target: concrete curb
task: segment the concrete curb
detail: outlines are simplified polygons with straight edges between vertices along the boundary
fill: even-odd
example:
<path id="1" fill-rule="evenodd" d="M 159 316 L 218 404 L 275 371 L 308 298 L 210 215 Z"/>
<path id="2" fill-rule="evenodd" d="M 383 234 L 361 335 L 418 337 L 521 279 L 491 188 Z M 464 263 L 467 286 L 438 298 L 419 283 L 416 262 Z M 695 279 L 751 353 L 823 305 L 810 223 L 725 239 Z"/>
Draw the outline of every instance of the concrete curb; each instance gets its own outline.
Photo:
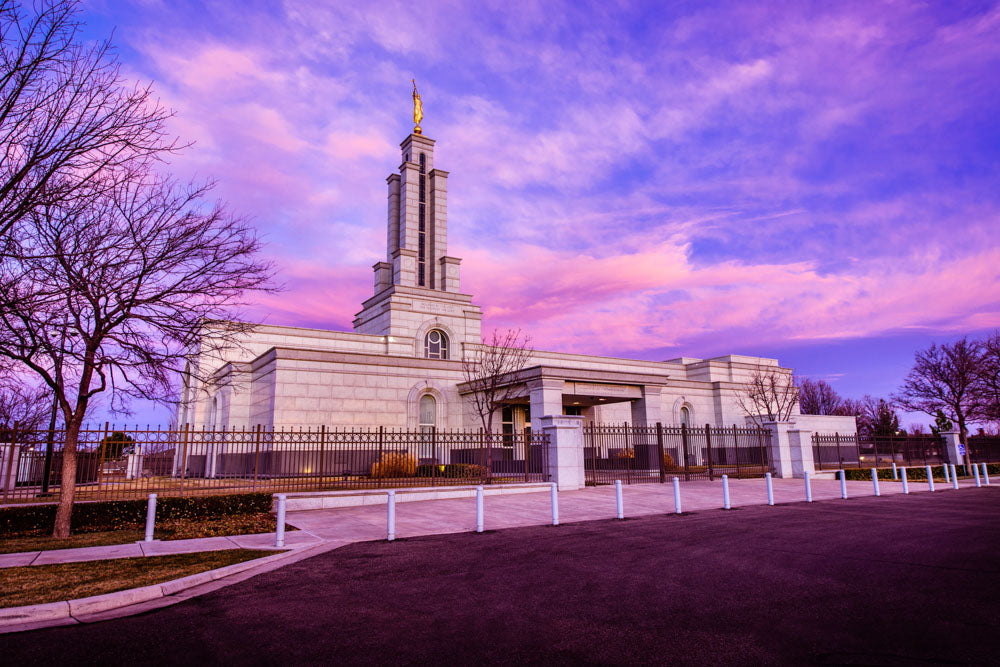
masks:
<path id="1" fill-rule="evenodd" d="M 0 634 L 10 633 L 55 626 L 93 622 L 135 614 L 180 602 L 239 582 L 306 558 L 347 545 L 349 541 L 331 541 L 294 548 L 286 552 L 247 561 L 157 584 L 79 599 L 0 609 Z"/>

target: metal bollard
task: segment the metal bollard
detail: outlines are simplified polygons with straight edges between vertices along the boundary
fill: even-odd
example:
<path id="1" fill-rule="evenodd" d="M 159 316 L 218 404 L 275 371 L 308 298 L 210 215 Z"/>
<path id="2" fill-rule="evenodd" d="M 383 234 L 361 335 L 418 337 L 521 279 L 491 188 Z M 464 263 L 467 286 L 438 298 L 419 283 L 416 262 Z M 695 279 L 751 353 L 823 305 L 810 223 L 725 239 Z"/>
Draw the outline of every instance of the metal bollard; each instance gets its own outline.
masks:
<path id="1" fill-rule="evenodd" d="M 476 489 L 476 532 L 481 534 L 484 530 L 484 493 L 483 486 L 479 485 Z"/>
<path id="2" fill-rule="evenodd" d="M 894 481 L 898 479 L 898 475 L 897 466 L 895 462 L 893 460 L 892 465 L 892 478 Z"/>
<path id="3" fill-rule="evenodd" d="M 389 490 L 387 493 L 387 541 L 394 541 L 395 537 L 396 511 L 396 506 L 395 490 Z"/>
<path id="4" fill-rule="evenodd" d="M 286 510 L 286 502 L 287 498 L 286 494 L 278 494 L 277 497 L 278 506 L 277 511 L 277 519 L 276 532 L 275 547 L 284 547 Z"/>
<path id="5" fill-rule="evenodd" d="M 872 468 L 871 471 L 874 489 L 874 494 L 877 498 L 880 496 L 879 481 L 878 482 L 877 468 Z"/>
<path id="6" fill-rule="evenodd" d="M 847 499 L 846 474 L 845 470 L 842 469 L 839 471 L 840 475 L 840 479 L 841 495 L 842 499 Z"/>
<path id="7" fill-rule="evenodd" d="M 150 542 L 154 541 L 155 516 L 157 500 L 157 494 L 153 493 L 148 496 L 147 512 L 145 530 L 145 542 Z"/>
<path id="8" fill-rule="evenodd" d="M 675 476 L 673 479 L 673 487 L 674 497 L 675 513 L 679 515 L 682 511 L 680 491 L 679 478 Z"/>
<path id="9" fill-rule="evenodd" d="M 988 467 L 986 463 L 982 463 L 982 472 L 984 480 L 986 486 L 990 486 L 990 480 L 989 476 Z"/>
<path id="10" fill-rule="evenodd" d="M 929 487 L 929 492 L 934 492 L 934 481 L 933 477 L 932 468 L 929 464 L 926 467 L 926 473 L 928 481 Z"/>
<path id="11" fill-rule="evenodd" d="M 959 489 L 957 471 L 956 467 L 953 463 L 951 466 L 951 476 L 952 486 L 955 490 Z"/>
<path id="12" fill-rule="evenodd" d="M 553 526 L 559 526 L 558 494 L 557 483 L 551 483 L 550 490 L 551 488 L 551 501 L 552 523 Z"/>
<path id="13" fill-rule="evenodd" d="M 620 480 L 616 480 L 615 483 L 616 503 L 617 507 L 617 519 L 624 519 L 623 499 L 622 492 L 622 485 Z"/>
<path id="14" fill-rule="evenodd" d="M 905 494 L 909 494 L 908 481 L 906 467 L 900 468 L 903 493 Z"/>
<path id="15" fill-rule="evenodd" d="M 774 505 L 774 498 L 772 476 L 770 472 L 766 472 L 765 477 L 768 503 L 769 507 Z"/>
<path id="16" fill-rule="evenodd" d="M 982 485 L 978 465 L 973 464 L 973 468 L 975 480 L 976 487 L 980 489 Z"/>
<path id="17" fill-rule="evenodd" d="M 724 509 L 728 510 L 731 509 L 729 484 L 728 475 L 724 474 L 722 476 L 723 489 L 724 503 Z"/>
<path id="18" fill-rule="evenodd" d="M 951 483 L 950 473 L 949 469 L 949 465 L 947 463 L 942 466 L 943 467 L 944 479 L 945 483 Z"/>
<path id="19" fill-rule="evenodd" d="M 806 502 L 812 502 L 812 497 L 810 477 L 808 472 L 803 472 L 805 486 Z"/>

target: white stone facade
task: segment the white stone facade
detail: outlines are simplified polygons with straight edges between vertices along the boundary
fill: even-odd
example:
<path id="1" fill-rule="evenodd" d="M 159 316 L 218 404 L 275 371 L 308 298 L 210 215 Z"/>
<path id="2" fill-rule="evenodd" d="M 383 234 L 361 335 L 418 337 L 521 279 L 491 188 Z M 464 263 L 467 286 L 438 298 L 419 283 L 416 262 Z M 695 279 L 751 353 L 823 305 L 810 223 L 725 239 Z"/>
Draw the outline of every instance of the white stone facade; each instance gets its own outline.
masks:
<path id="1" fill-rule="evenodd" d="M 257 325 L 236 347 L 213 355 L 194 348 L 175 421 L 199 427 L 288 426 L 317 427 L 381 426 L 411 429 L 430 424 L 442 429 L 477 428 L 480 424 L 464 386 L 461 360 L 481 343 L 481 311 L 460 288 L 459 259 L 447 255 L 447 172 L 433 168 L 434 140 L 412 134 L 401 145 L 403 160 L 398 173 L 388 177 L 387 260 L 374 264 L 374 293 L 354 319 L 354 333 L 269 325 Z M 650 424 L 745 425 L 746 417 L 736 401 L 737 390 L 761 365 L 787 373 L 776 360 L 733 355 L 709 359 L 681 358 L 660 362 L 538 351 L 512 382 L 517 388 L 509 426 L 523 429 L 528 413 L 533 428 L 542 428 L 542 418 L 578 413 L 587 422 Z M 420 415 L 419 403 L 425 394 L 433 397 L 433 415 Z"/>

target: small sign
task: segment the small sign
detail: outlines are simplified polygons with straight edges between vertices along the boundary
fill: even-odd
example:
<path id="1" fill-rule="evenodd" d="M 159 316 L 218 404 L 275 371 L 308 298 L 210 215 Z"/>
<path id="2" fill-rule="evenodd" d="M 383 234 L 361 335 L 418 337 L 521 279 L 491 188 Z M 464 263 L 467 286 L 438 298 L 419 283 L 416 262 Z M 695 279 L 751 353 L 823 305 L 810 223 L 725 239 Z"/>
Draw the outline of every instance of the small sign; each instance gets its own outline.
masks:
<path id="1" fill-rule="evenodd" d="M 960 456 L 965 456 L 966 454 L 966 446 L 963 444 L 959 443 L 958 448 L 958 452 Z"/>

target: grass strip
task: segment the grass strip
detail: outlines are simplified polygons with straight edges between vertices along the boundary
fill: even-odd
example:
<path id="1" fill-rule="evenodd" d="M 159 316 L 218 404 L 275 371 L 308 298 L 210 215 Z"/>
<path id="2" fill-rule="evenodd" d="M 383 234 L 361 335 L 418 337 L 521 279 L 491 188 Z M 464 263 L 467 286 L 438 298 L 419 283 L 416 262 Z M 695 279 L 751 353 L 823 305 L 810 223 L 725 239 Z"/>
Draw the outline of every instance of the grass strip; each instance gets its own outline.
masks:
<path id="1" fill-rule="evenodd" d="M 20 606 L 75 599 L 114 592 L 164 582 L 213 569 L 275 554 L 275 551 L 234 549 L 230 550 L 148 557 L 140 557 L 0 569 L 0 607 Z"/>
<path id="2" fill-rule="evenodd" d="M 253 534 L 275 532 L 277 519 L 269 513 L 254 513 L 197 521 L 178 519 L 158 522 L 154 537 L 161 540 L 174 540 L 221 536 Z M 48 535 L 27 536 L 0 540 L 0 553 L 10 553 L 53 550 L 132 543 L 144 539 L 144 530 L 118 530 L 75 534 L 65 539 L 55 539 Z M 286 531 L 298 530 L 286 524 Z"/>

